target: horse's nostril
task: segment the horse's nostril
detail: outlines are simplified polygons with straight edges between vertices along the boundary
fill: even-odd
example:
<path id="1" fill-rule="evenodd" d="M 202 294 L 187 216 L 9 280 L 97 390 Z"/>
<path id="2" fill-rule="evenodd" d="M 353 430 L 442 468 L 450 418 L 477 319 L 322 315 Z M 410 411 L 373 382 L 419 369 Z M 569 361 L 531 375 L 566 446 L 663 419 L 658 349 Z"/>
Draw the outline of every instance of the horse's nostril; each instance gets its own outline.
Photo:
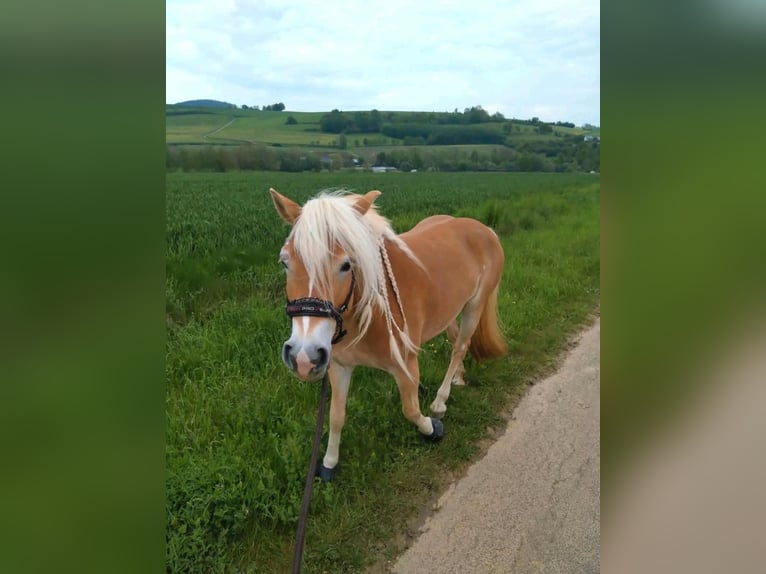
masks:
<path id="1" fill-rule="evenodd" d="M 321 367 L 327 364 L 328 360 L 328 353 L 327 349 L 323 347 L 319 347 L 317 350 L 318 359 L 317 360 L 316 365 Z"/>
<path id="2" fill-rule="evenodd" d="M 283 362 L 292 370 L 296 370 L 296 360 L 292 353 L 292 345 L 285 343 L 283 347 L 283 356 L 282 354 Z"/>

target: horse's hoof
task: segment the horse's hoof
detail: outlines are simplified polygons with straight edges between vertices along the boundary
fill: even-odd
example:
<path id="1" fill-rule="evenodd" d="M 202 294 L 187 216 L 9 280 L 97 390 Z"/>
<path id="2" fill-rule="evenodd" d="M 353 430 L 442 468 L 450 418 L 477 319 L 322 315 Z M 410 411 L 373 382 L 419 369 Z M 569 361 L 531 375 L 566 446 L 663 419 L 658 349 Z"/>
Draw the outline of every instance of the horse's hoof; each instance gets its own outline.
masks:
<path id="1" fill-rule="evenodd" d="M 327 468 L 320 462 L 317 466 L 315 476 L 319 477 L 323 482 L 332 482 L 336 475 L 338 470 L 338 465 L 332 468 Z"/>
<path id="2" fill-rule="evenodd" d="M 423 435 L 432 442 L 437 442 L 443 438 L 444 434 L 444 426 L 441 420 L 431 417 L 433 428 L 433 432 L 429 435 Z"/>
<path id="3" fill-rule="evenodd" d="M 430 410 L 433 416 L 434 417 L 439 419 L 443 418 L 446 413 L 447 408 L 444 403 L 437 403 L 435 400 L 430 406 Z"/>

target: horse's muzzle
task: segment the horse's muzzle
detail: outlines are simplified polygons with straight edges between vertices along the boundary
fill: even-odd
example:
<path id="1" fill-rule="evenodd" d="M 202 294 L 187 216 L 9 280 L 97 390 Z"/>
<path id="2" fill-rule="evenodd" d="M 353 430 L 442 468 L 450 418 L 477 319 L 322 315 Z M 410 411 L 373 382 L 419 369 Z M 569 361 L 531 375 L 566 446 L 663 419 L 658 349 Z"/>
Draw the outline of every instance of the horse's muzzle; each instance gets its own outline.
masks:
<path id="1" fill-rule="evenodd" d="M 282 359 L 286 366 L 300 379 L 306 381 L 312 381 L 317 380 L 323 377 L 327 369 L 330 354 L 328 349 L 324 347 L 312 345 L 302 346 L 298 348 L 292 345 L 288 342 L 283 345 Z"/>

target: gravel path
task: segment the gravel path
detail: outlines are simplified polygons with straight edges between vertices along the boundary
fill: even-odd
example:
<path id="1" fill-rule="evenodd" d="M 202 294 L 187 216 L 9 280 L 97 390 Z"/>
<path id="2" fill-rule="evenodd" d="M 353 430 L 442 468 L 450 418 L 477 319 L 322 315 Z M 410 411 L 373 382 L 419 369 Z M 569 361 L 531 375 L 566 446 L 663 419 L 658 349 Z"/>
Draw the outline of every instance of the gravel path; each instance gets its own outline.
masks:
<path id="1" fill-rule="evenodd" d="M 438 511 L 427 520 L 415 541 L 392 566 L 396 574 L 429 573 L 435 574 L 502 573 L 597 573 L 600 567 L 599 480 L 600 448 L 600 343 L 600 319 L 580 337 L 557 373 L 533 386 L 517 407 L 505 433 L 475 465 L 442 496 L 437 505 Z"/>

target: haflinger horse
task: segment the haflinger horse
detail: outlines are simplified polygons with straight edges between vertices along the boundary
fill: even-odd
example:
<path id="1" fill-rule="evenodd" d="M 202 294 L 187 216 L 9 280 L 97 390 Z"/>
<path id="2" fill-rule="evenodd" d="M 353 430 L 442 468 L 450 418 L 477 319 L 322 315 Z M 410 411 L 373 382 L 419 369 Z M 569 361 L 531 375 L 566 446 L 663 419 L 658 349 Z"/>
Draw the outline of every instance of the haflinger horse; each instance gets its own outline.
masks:
<path id="1" fill-rule="evenodd" d="M 474 219 L 437 215 L 424 219 L 409 231 L 398 235 L 373 204 L 382 192 L 376 190 L 360 195 L 338 192 L 322 193 L 301 206 L 270 188 L 276 211 L 292 228 L 278 258 L 286 270 L 287 313 L 292 322 L 292 331 L 282 350 L 282 361 L 301 380 L 314 381 L 328 374 L 332 391 L 327 451 L 316 473 L 324 480 L 332 480 L 337 469 L 341 433 L 345 419 L 345 408 L 352 372 L 358 364 L 390 372 L 398 384 L 404 416 L 427 438 L 438 441 L 445 433 L 441 417 L 445 414 L 452 384 L 465 385 L 463 360 L 468 349 L 478 361 L 501 356 L 508 351 L 497 321 L 497 294 L 504 263 L 504 254 L 496 232 Z M 430 409 L 434 418 L 422 415 L 418 397 L 419 375 L 418 352 L 422 344 L 446 331 L 452 346 L 451 359 L 444 378 Z"/>

